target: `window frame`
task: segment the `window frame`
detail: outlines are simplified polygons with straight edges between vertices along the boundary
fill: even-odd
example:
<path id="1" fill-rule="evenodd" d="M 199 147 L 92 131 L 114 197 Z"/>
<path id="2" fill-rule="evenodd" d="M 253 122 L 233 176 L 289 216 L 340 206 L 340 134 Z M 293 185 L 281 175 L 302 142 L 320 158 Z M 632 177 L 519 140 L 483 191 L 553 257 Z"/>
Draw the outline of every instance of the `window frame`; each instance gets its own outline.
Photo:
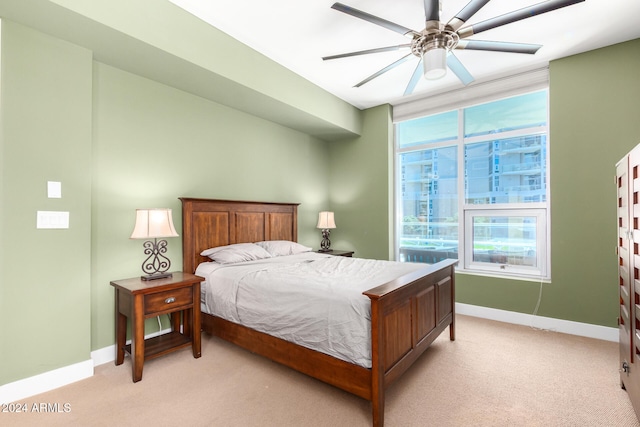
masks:
<path id="1" fill-rule="evenodd" d="M 394 167 L 396 171 L 402 170 L 401 157 L 403 153 L 454 146 L 457 150 L 458 164 L 457 189 L 458 193 L 458 250 L 459 264 L 456 270 L 466 273 L 502 277 L 525 280 L 541 280 L 550 281 L 551 264 L 550 209 L 550 155 L 551 151 L 549 132 L 549 89 L 547 84 L 543 87 L 524 88 L 520 91 L 500 94 L 472 103 L 463 103 L 454 106 L 450 105 L 438 110 L 432 109 L 424 113 L 424 117 L 458 110 L 458 135 L 456 139 L 419 144 L 413 144 L 400 148 L 396 121 L 394 135 Z M 465 145 L 473 143 L 506 139 L 523 135 L 534 135 L 543 133 L 546 137 L 545 176 L 541 178 L 545 180 L 545 202 L 534 202 L 507 204 L 466 204 L 465 179 Z M 505 216 L 507 212 L 534 212 L 525 216 L 535 216 L 540 226 L 537 231 L 537 265 L 541 268 L 524 268 L 520 266 L 473 262 L 471 253 L 472 243 L 472 228 L 467 222 L 467 218 L 477 216 L 479 211 L 489 215 Z M 473 106 L 540 91 L 546 91 L 547 116 L 545 125 L 507 131 L 486 135 L 476 135 L 464 138 L 464 110 Z M 395 235 L 394 240 L 396 259 L 400 260 L 400 246 L 402 235 L 402 181 L 401 171 L 394 174 L 395 183 L 394 188 Z M 402 121 L 421 117 L 415 115 L 411 118 L 404 118 Z"/>
<path id="2" fill-rule="evenodd" d="M 547 277 L 548 255 L 548 234 L 547 207 L 542 203 L 537 204 L 523 204 L 501 205 L 494 209 L 487 209 L 483 206 L 467 205 L 464 212 L 464 263 L 464 269 L 468 271 L 487 272 L 493 273 L 498 269 L 503 276 L 522 276 Z M 536 263 L 536 267 L 530 267 L 516 264 L 504 263 L 492 263 L 473 260 L 474 232 L 473 219 L 480 216 L 487 217 L 536 217 Z"/>

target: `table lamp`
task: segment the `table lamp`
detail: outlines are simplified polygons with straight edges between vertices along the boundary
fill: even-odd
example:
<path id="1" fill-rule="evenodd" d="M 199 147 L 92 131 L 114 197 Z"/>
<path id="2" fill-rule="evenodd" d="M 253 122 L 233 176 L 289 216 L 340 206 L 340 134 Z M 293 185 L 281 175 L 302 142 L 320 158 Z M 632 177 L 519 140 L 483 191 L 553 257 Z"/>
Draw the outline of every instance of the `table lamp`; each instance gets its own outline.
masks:
<path id="1" fill-rule="evenodd" d="M 148 240 L 143 243 L 144 253 L 147 257 L 142 264 L 142 271 L 147 274 L 140 277 L 143 280 L 153 280 L 162 278 L 171 277 L 172 273 L 167 273 L 171 264 L 170 260 L 164 255 L 167 250 L 167 242 L 164 238 L 169 237 L 178 237 L 173 222 L 171 209 L 161 208 L 163 209 L 137 209 L 135 226 L 130 238 L 133 239 L 153 239 L 153 241 Z M 159 242 L 158 238 L 162 238 Z"/>
<path id="2" fill-rule="evenodd" d="M 317 228 L 321 229 L 322 235 L 321 247 L 318 252 L 329 252 L 333 250 L 329 248 L 331 243 L 329 239 L 330 233 L 330 229 L 336 228 L 334 217 L 334 212 L 323 211 L 319 213 Z"/>

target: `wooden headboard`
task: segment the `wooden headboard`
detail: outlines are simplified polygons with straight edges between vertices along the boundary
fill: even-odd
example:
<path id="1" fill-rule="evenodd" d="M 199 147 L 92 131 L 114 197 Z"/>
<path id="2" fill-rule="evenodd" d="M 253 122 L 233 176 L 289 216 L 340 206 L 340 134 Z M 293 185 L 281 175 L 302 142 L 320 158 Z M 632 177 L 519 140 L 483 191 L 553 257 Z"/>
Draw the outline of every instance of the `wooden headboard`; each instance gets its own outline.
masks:
<path id="1" fill-rule="evenodd" d="M 282 240 L 297 241 L 297 203 L 276 203 L 188 198 L 180 198 L 182 205 L 183 272 L 193 273 L 200 263 L 209 259 L 200 255 L 203 250 L 214 247 L 238 243 L 256 242 L 266 240 Z"/>

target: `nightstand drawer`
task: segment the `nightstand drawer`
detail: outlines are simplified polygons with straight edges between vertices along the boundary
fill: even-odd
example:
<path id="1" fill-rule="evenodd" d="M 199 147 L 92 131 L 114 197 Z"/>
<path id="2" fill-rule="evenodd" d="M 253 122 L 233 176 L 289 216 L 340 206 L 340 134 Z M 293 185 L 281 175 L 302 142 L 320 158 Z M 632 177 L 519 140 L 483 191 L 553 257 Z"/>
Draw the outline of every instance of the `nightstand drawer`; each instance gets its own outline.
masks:
<path id="1" fill-rule="evenodd" d="M 193 304 L 192 286 L 187 288 L 183 288 L 167 291 L 145 295 L 144 300 L 144 311 L 145 315 L 151 314 L 168 310 L 172 310 L 177 307 Z"/>

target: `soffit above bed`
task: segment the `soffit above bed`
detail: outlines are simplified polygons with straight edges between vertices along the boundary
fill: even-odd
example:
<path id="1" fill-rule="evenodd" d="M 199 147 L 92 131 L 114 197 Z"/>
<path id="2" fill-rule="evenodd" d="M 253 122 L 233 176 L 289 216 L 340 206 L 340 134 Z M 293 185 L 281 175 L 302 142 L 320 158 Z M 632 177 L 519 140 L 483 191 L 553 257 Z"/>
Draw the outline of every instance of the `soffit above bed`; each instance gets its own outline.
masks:
<path id="1" fill-rule="evenodd" d="M 95 60 L 176 88 L 324 140 L 339 140 L 359 135 L 361 131 L 361 119 L 359 110 L 269 59 L 203 22 L 169 2 L 113 0 L 96 0 L 91 2 L 71 0 L 30 0 L 3 0 L 0 4 L 0 16 L 91 50 Z M 262 73 L 244 71 L 248 62 L 260 68 Z"/>

